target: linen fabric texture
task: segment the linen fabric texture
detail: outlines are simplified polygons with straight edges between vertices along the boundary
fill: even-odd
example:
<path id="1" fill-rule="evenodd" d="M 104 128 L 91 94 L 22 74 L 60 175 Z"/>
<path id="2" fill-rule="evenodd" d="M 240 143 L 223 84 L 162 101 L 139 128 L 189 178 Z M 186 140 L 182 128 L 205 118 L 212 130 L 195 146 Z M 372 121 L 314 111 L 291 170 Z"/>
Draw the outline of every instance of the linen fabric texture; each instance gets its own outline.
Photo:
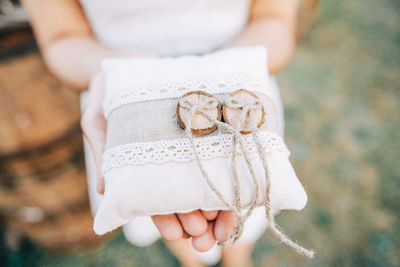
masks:
<path id="1" fill-rule="evenodd" d="M 261 142 L 267 156 L 267 161 L 270 171 L 271 188 L 270 203 L 272 209 L 290 209 L 301 210 L 307 202 L 307 196 L 289 160 L 289 152 L 282 138 L 278 133 L 276 106 L 281 103 L 274 103 L 267 68 L 267 53 L 264 47 L 247 47 L 227 49 L 203 56 L 185 56 L 174 58 L 117 58 L 105 59 L 102 64 L 105 85 L 104 114 L 108 121 L 106 147 L 103 157 L 102 171 L 105 181 L 105 193 L 95 216 L 94 231 L 101 235 L 129 222 L 136 216 L 150 216 L 160 214 L 184 213 L 199 209 L 208 210 L 224 210 L 228 209 L 209 187 L 199 170 L 192 149 L 183 129 L 178 124 L 175 112 L 178 98 L 187 92 L 201 90 L 216 95 L 221 102 L 230 93 L 242 88 L 252 91 L 263 100 L 265 111 L 265 122 L 260 129 Z M 227 201 L 233 204 L 234 197 L 230 158 L 232 149 L 232 135 L 219 129 L 210 134 L 194 138 L 202 162 L 212 181 Z M 241 149 L 238 145 L 236 157 L 240 187 L 240 197 L 243 208 L 250 206 L 255 193 L 250 173 L 243 157 Z M 265 183 L 264 170 L 251 135 L 243 135 L 245 146 L 251 160 L 260 188 L 257 206 L 265 205 Z"/>

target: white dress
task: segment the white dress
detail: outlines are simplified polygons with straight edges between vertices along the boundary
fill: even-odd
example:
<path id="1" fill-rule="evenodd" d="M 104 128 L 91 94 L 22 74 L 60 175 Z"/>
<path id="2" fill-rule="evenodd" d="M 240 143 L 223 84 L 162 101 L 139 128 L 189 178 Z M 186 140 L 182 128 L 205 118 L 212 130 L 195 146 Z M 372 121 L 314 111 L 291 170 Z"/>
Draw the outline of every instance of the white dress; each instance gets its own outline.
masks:
<path id="1" fill-rule="evenodd" d="M 221 48 L 228 44 L 236 38 L 247 24 L 249 9 L 252 0 L 145 0 L 81 0 L 81 4 L 97 39 L 107 47 L 127 51 L 152 51 L 161 56 L 177 56 L 191 54 L 204 54 Z M 125 236 L 133 245 L 146 246 L 151 244 L 161 237 L 150 217 L 137 217 L 123 227 Z M 266 221 L 264 208 L 260 207 L 255 210 L 245 225 L 244 233 L 237 243 L 254 243 L 263 233 L 268 225 Z M 102 198 L 96 191 L 95 164 L 88 144 L 85 140 L 86 161 L 89 189 L 92 212 L 95 213 Z M 274 102 L 278 103 L 279 123 L 280 134 L 283 134 L 283 114 L 279 90 L 274 78 L 270 78 L 274 85 L 273 92 Z M 203 253 L 197 253 L 204 262 L 211 264 L 219 260 L 220 254 L 220 248 L 216 245 L 211 251 Z M 82 95 L 82 106 L 85 106 L 85 95 Z"/>

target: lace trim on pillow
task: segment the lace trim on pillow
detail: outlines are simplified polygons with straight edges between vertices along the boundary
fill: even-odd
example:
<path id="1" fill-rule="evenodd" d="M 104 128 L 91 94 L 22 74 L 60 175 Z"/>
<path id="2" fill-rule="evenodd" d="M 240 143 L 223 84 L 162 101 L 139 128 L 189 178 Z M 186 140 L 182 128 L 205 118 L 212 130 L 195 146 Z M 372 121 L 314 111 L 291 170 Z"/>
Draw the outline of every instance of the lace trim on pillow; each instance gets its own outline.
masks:
<path id="1" fill-rule="evenodd" d="M 157 164 L 172 162 L 187 162 L 195 159 L 188 138 L 165 140 L 153 142 L 144 142 L 122 145 L 106 150 L 103 156 L 103 161 L 102 170 L 103 174 L 115 168 L 127 165 L 142 165 L 150 163 Z M 220 134 L 220 135 L 195 138 L 199 153 L 202 160 L 220 157 L 229 157 L 231 153 L 232 135 L 228 134 Z M 281 136 L 275 133 L 264 131 L 259 133 L 261 138 L 263 147 L 267 153 L 278 151 L 290 154 Z M 251 135 L 243 135 L 244 143 L 249 153 L 257 153 L 256 146 Z M 242 153 L 239 145 L 236 152 Z"/>
<path id="2" fill-rule="evenodd" d="M 269 83 L 267 77 L 263 79 L 255 77 L 247 73 L 236 73 L 222 74 L 220 73 L 214 76 L 203 77 L 200 79 L 189 79 L 176 81 L 168 81 L 155 83 L 137 84 L 132 84 L 130 88 L 113 88 L 116 90 L 110 90 L 109 94 L 106 98 L 103 106 L 106 119 L 113 110 L 123 105 L 138 102 L 171 98 L 177 98 L 188 92 L 196 90 L 202 90 L 212 94 L 227 93 L 243 88 L 250 90 L 268 94 Z"/>

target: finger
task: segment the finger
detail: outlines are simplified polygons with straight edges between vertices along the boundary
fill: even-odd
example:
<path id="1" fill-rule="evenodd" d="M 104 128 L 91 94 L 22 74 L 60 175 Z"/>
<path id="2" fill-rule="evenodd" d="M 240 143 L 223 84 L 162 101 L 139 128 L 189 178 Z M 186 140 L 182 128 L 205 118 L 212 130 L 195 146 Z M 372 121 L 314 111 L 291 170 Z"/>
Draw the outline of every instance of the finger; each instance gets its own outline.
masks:
<path id="1" fill-rule="evenodd" d="M 183 230 L 183 233 L 182 238 L 187 239 L 189 239 L 191 237 L 187 232 Z"/>
<path id="2" fill-rule="evenodd" d="M 202 235 L 198 237 L 193 237 L 192 240 L 192 244 L 193 248 L 200 252 L 204 252 L 207 251 L 213 247 L 216 241 L 216 240 L 213 233 L 214 222 L 208 222 L 208 226 L 206 232 Z"/>
<path id="3" fill-rule="evenodd" d="M 210 221 L 215 220 L 217 216 L 219 211 L 215 210 L 217 211 L 206 211 L 202 210 L 202 213 L 207 220 Z"/>
<path id="4" fill-rule="evenodd" d="M 99 194 L 102 195 L 105 193 L 105 182 L 103 177 L 99 174 L 97 174 L 97 182 L 96 189 Z"/>
<path id="5" fill-rule="evenodd" d="M 105 125 L 106 123 L 104 119 L 96 116 L 89 111 L 86 112 L 88 113 L 84 113 L 82 117 L 81 123 L 84 134 L 88 141 L 92 150 L 96 167 L 97 187 L 98 191 L 104 191 L 104 181 L 101 173 L 102 155 L 104 150 L 104 146 L 106 137 L 105 130 Z"/>
<path id="6" fill-rule="evenodd" d="M 182 238 L 183 236 L 183 230 L 181 225 L 178 219 L 175 214 L 170 214 L 168 215 L 158 215 L 152 216 L 153 221 L 163 238 L 169 241 L 176 241 Z"/>
<path id="7" fill-rule="evenodd" d="M 97 182 L 96 189 L 99 194 L 103 195 L 105 191 L 105 185 L 104 178 L 101 176 L 103 175 L 97 174 Z"/>
<path id="8" fill-rule="evenodd" d="M 207 221 L 203 215 L 200 211 L 201 210 L 197 210 L 189 213 L 181 213 L 177 214 L 178 217 L 184 229 L 189 235 L 194 236 L 199 236 L 203 234 L 207 229 Z"/>
<path id="9" fill-rule="evenodd" d="M 81 123 L 83 131 L 91 147 L 93 154 L 96 167 L 97 185 L 97 190 L 100 194 L 104 194 L 104 180 L 101 173 L 102 154 L 103 154 L 106 135 L 105 132 L 105 127 L 106 123 L 104 118 L 99 117 L 94 114 L 93 115 L 93 111 L 87 110 L 82 117 Z"/>
<path id="10" fill-rule="evenodd" d="M 215 238 L 220 242 L 224 242 L 227 241 L 234 231 L 237 225 L 237 218 L 235 214 L 231 211 L 220 211 L 218 216 L 215 222 L 214 231 Z"/>
<path id="11" fill-rule="evenodd" d="M 89 98 L 88 104 L 82 115 L 81 124 L 82 130 L 90 145 L 93 153 L 96 166 L 97 184 L 97 190 L 100 194 L 104 194 L 104 180 L 101 174 L 101 168 L 102 156 L 104 149 L 106 138 L 106 125 L 107 123 L 104 117 L 102 110 L 102 106 L 104 90 L 103 83 L 103 77 L 101 73 L 95 77 L 91 83 L 90 87 Z"/>

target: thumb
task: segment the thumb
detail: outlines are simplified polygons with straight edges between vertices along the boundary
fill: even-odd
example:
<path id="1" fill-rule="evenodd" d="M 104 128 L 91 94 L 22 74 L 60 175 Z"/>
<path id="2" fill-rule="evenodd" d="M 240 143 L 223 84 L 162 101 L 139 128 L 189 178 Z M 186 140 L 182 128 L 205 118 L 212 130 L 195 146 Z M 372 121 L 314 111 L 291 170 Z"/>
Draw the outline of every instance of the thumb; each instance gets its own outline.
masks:
<path id="1" fill-rule="evenodd" d="M 103 91 L 102 85 L 103 87 L 102 78 L 99 74 L 93 80 L 90 87 L 88 106 L 84 111 L 81 120 L 81 125 L 83 132 L 89 143 L 93 152 L 96 166 L 97 182 L 97 190 L 100 194 L 104 194 L 105 186 L 104 180 L 101 173 L 102 153 L 103 155 L 106 139 L 106 127 L 107 123 L 102 111 Z"/>
<path id="2" fill-rule="evenodd" d="M 91 111 L 88 108 L 84 113 L 81 120 L 81 125 L 83 132 L 89 143 L 91 147 L 92 151 L 94 155 L 94 159 L 96 166 L 97 186 L 97 190 L 100 194 L 104 194 L 104 180 L 101 173 L 102 155 L 104 151 L 105 142 L 106 138 L 106 133 L 105 131 L 106 123 L 105 119 L 97 116 Z"/>

